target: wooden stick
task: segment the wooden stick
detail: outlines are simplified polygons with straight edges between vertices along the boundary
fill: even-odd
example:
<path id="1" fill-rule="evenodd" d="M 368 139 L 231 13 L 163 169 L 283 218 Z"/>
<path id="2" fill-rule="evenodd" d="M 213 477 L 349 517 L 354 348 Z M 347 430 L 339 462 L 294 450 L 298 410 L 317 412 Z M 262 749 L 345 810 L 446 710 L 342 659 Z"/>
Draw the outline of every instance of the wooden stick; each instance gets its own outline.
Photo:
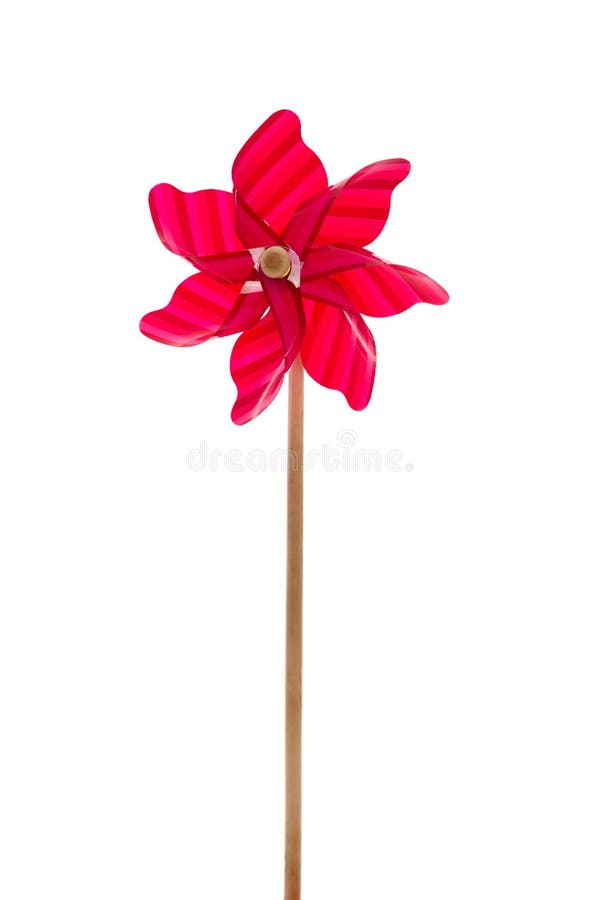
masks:
<path id="1" fill-rule="evenodd" d="M 303 438 L 304 398 L 303 367 L 299 355 L 291 367 L 289 374 L 287 497 L 286 647 L 285 783 L 285 853 L 284 900 L 300 900 L 301 892 L 301 761 L 302 739 L 302 596 L 303 574 Z"/>

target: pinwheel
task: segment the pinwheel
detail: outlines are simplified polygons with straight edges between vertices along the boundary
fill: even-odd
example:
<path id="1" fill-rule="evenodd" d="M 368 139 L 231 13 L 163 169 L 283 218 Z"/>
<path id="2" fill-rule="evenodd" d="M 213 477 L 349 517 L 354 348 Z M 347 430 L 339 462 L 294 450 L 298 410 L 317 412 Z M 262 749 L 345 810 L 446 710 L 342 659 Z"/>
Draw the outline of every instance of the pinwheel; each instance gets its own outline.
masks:
<path id="1" fill-rule="evenodd" d="M 392 190 L 409 175 L 410 163 L 402 158 L 387 159 L 368 165 L 345 180 L 330 187 L 321 159 L 302 141 L 299 118 L 287 109 L 273 113 L 245 143 L 232 164 L 233 191 L 208 189 L 187 194 L 164 182 L 151 189 L 149 200 L 152 217 L 160 239 L 169 250 L 190 262 L 198 271 L 183 280 L 165 307 L 144 315 L 139 326 L 144 335 L 162 343 L 185 348 L 213 338 L 239 334 L 231 352 L 230 370 L 238 391 L 231 415 L 238 426 L 250 422 L 274 401 L 289 370 L 288 459 L 303 459 L 303 371 L 323 386 L 340 390 L 353 410 L 365 409 L 372 394 L 376 363 L 375 341 L 362 316 L 383 317 L 403 312 L 420 301 L 441 306 L 449 297 L 437 282 L 417 270 L 383 260 L 365 248 L 379 235 L 388 219 Z M 302 546 L 303 480 L 302 465 L 288 466 L 288 515 L 286 637 L 286 753 L 285 900 L 300 900 L 302 608 Z"/>
<path id="2" fill-rule="evenodd" d="M 367 166 L 346 180 L 330 187 L 320 158 L 303 143 L 298 116 L 284 109 L 267 119 L 241 149 L 233 164 L 233 193 L 209 189 L 187 194 L 168 184 L 159 184 L 149 193 L 153 222 L 164 245 L 200 269 L 180 284 L 165 308 L 147 314 L 140 323 L 144 335 L 170 345 L 189 346 L 242 331 L 231 353 L 231 372 L 239 392 L 231 414 L 235 424 L 245 424 L 264 410 L 277 395 L 286 372 L 300 353 L 304 369 L 321 385 L 342 391 L 353 410 L 363 409 L 370 399 L 375 373 L 375 341 L 362 316 L 380 317 L 400 313 L 420 301 L 441 305 L 449 299 L 443 288 L 427 276 L 408 267 L 387 263 L 364 248 L 380 234 L 388 217 L 392 190 L 408 175 L 411 166 L 405 159 L 388 159 Z"/>

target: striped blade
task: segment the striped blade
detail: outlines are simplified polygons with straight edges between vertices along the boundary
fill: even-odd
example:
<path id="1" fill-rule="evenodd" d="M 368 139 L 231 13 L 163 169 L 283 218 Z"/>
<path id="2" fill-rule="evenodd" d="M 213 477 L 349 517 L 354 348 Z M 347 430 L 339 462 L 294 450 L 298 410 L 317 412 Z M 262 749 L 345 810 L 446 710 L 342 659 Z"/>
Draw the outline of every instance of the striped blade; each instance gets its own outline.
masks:
<path id="1" fill-rule="evenodd" d="M 163 183 L 155 186 L 150 192 L 149 203 L 153 221 L 161 241 L 170 251 L 187 259 L 193 264 L 221 280 L 234 282 L 245 280 L 253 264 L 251 256 L 240 241 L 235 230 L 234 219 L 234 202 L 232 193 L 216 190 L 206 190 L 190 193 L 183 192 L 171 185 Z"/>
<path id="2" fill-rule="evenodd" d="M 385 261 L 365 249 L 348 245 L 332 245 L 311 249 L 307 254 L 301 270 L 303 284 L 313 279 L 343 271 L 368 265 L 385 265 Z"/>
<path id="3" fill-rule="evenodd" d="M 328 303 L 305 299 L 304 303 L 307 320 L 307 329 L 302 349 L 302 359 L 304 366 L 313 379 L 324 387 L 337 389 L 344 394 L 351 408 L 358 410 L 365 408 L 370 400 L 375 376 L 376 354 L 374 339 L 360 315 Z"/>
<path id="4" fill-rule="evenodd" d="M 236 229 L 238 234 L 248 248 L 259 248 L 282 244 L 281 237 L 250 209 L 237 191 L 234 195 L 235 219 Z"/>
<path id="5" fill-rule="evenodd" d="M 284 351 L 280 331 L 272 312 L 270 310 L 256 325 L 242 334 L 235 343 L 231 354 L 230 371 L 239 392 L 231 413 L 231 418 L 235 424 L 242 425 L 252 420 L 268 407 L 279 391 L 283 382 L 285 371 Z"/>
<path id="6" fill-rule="evenodd" d="M 283 233 L 293 214 L 302 203 L 314 195 L 327 190 L 328 184 L 326 172 L 318 156 L 305 145 L 301 137 L 300 119 L 290 110 L 280 110 L 272 115 L 262 124 L 241 149 L 233 164 L 232 176 L 235 189 L 254 213 L 279 234 Z"/>
<path id="7" fill-rule="evenodd" d="M 203 342 L 212 337 L 241 330 L 254 324 L 265 309 L 266 301 L 262 292 L 250 295 L 240 294 L 241 285 L 231 285 L 220 282 L 201 272 L 189 277 L 177 287 L 169 304 L 164 308 L 145 314 L 140 323 L 140 329 L 144 335 L 162 343 L 178 346 L 192 346 Z"/>
<path id="8" fill-rule="evenodd" d="M 345 181 L 331 187 L 326 195 L 315 198 L 298 210 L 285 234 L 286 241 L 302 257 L 308 247 L 335 244 L 348 244 L 363 247 L 373 241 L 381 232 L 388 218 L 392 191 L 410 172 L 410 163 L 403 159 L 390 159 L 373 163 L 353 175 Z"/>
<path id="9" fill-rule="evenodd" d="M 397 275 L 401 279 L 412 288 L 422 301 L 437 305 L 443 305 L 449 301 L 449 296 L 446 290 L 438 283 L 435 280 L 421 272 L 409 267 L 397 265 L 391 266 Z"/>
<path id="10" fill-rule="evenodd" d="M 413 269 L 384 263 L 380 265 L 365 265 L 364 267 L 351 269 L 331 275 L 331 280 L 340 286 L 348 298 L 360 313 L 376 317 L 383 317 L 400 313 L 421 301 L 440 305 L 448 301 L 448 296 L 445 290 L 431 278 Z"/>
<path id="11" fill-rule="evenodd" d="M 275 279 L 267 277 L 261 270 L 260 277 L 263 290 L 268 300 L 272 313 L 280 332 L 285 359 L 285 371 L 290 368 L 300 349 L 305 331 L 306 322 L 299 290 L 287 279 Z"/>
<path id="12" fill-rule="evenodd" d="M 267 309 L 268 303 L 265 293 L 261 290 L 253 290 L 247 293 L 245 288 L 251 286 L 248 282 L 241 291 L 235 303 L 219 331 L 221 337 L 241 332 L 255 325 Z M 255 287 L 260 287 L 258 281 Z"/>
<path id="13" fill-rule="evenodd" d="M 340 308 L 349 310 L 350 312 L 357 313 L 358 311 L 341 286 L 331 278 L 324 276 L 323 277 L 311 279 L 302 283 L 301 294 L 303 300 L 316 300 L 322 303 L 327 303 Z"/>

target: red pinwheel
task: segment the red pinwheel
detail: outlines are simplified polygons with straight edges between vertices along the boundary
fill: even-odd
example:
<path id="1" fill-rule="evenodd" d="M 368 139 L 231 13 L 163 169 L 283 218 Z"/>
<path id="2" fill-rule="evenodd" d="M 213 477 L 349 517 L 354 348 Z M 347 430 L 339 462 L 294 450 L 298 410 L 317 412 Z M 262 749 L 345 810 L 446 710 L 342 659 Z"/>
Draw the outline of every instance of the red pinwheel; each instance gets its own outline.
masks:
<path id="1" fill-rule="evenodd" d="M 382 317 L 402 312 L 420 301 L 441 305 L 449 299 L 443 287 L 415 269 L 386 262 L 363 248 L 380 234 L 388 217 L 392 190 L 410 173 L 410 163 L 403 159 L 388 159 L 368 165 L 346 180 L 330 187 L 321 161 L 302 141 L 299 118 L 289 110 L 280 110 L 268 118 L 244 145 L 232 165 L 233 193 L 207 189 L 187 194 L 166 183 L 153 187 L 149 199 L 153 221 L 163 245 L 201 270 L 180 283 L 167 306 L 144 316 L 139 325 L 145 336 L 175 346 L 193 346 L 214 337 L 241 333 L 231 352 L 231 373 L 239 392 L 232 410 L 232 420 L 241 426 L 261 413 L 274 400 L 291 365 L 299 353 L 305 370 L 321 385 L 342 391 L 352 409 L 361 410 L 369 403 L 375 375 L 376 355 L 374 339 L 362 316 Z"/>
<path id="2" fill-rule="evenodd" d="M 362 410 L 371 399 L 376 363 L 375 343 L 362 315 L 381 317 L 402 312 L 420 301 L 441 305 L 449 299 L 444 289 L 429 277 L 413 269 L 389 263 L 363 248 L 380 234 L 388 217 L 392 190 L 408 175 L 411 166 L 405 159 L 387 159 L 370 165 L 330 188 L 322 162 L 302 141 L 298 116 L 283 109 L 266 120 L 241 149 L 232 166 L 233 193 L 209 189 L 187 194 L 168 184 L 158 184 L 150 193 L 151 214 L 160 238 L 169 250 L 189 260 L 199 271 L 182 282 L 165 308 L 146 314 L 139 324 L 143 333 L 154 340 L 178 346 L 193 346 L 214 337 L 241 333 L 232 349 L 230 369 L 239 393 L 232 410 L 232 421 L 241 425 L 255 418 L 274 400 L 289 370 L 288 453 L 287 486 L 285 736 L 285 815 L 284 900 L 301 900 L 301 808 L 303 512 L 304 368 L 319 384 L 342 391 L 352 409 Z"/>

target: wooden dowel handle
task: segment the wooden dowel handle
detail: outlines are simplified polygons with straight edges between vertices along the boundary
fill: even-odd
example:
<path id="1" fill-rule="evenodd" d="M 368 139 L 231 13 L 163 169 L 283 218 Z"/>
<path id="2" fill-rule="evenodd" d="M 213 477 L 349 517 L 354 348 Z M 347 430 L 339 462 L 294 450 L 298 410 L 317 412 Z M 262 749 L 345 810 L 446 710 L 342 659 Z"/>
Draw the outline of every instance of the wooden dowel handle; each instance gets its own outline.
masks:
<path id="1" fill-rule="evenodd" d="M 285 700 L 285 851 L 284 900 L 301 900 L 301 805 L 302 701 L 302 630 L 303 550 L 303 489 L 304 373 L 299 355 L 290 369 L 289 378 L 287 489 L 287 561 L 286 584 L 286 677 Z"/>

